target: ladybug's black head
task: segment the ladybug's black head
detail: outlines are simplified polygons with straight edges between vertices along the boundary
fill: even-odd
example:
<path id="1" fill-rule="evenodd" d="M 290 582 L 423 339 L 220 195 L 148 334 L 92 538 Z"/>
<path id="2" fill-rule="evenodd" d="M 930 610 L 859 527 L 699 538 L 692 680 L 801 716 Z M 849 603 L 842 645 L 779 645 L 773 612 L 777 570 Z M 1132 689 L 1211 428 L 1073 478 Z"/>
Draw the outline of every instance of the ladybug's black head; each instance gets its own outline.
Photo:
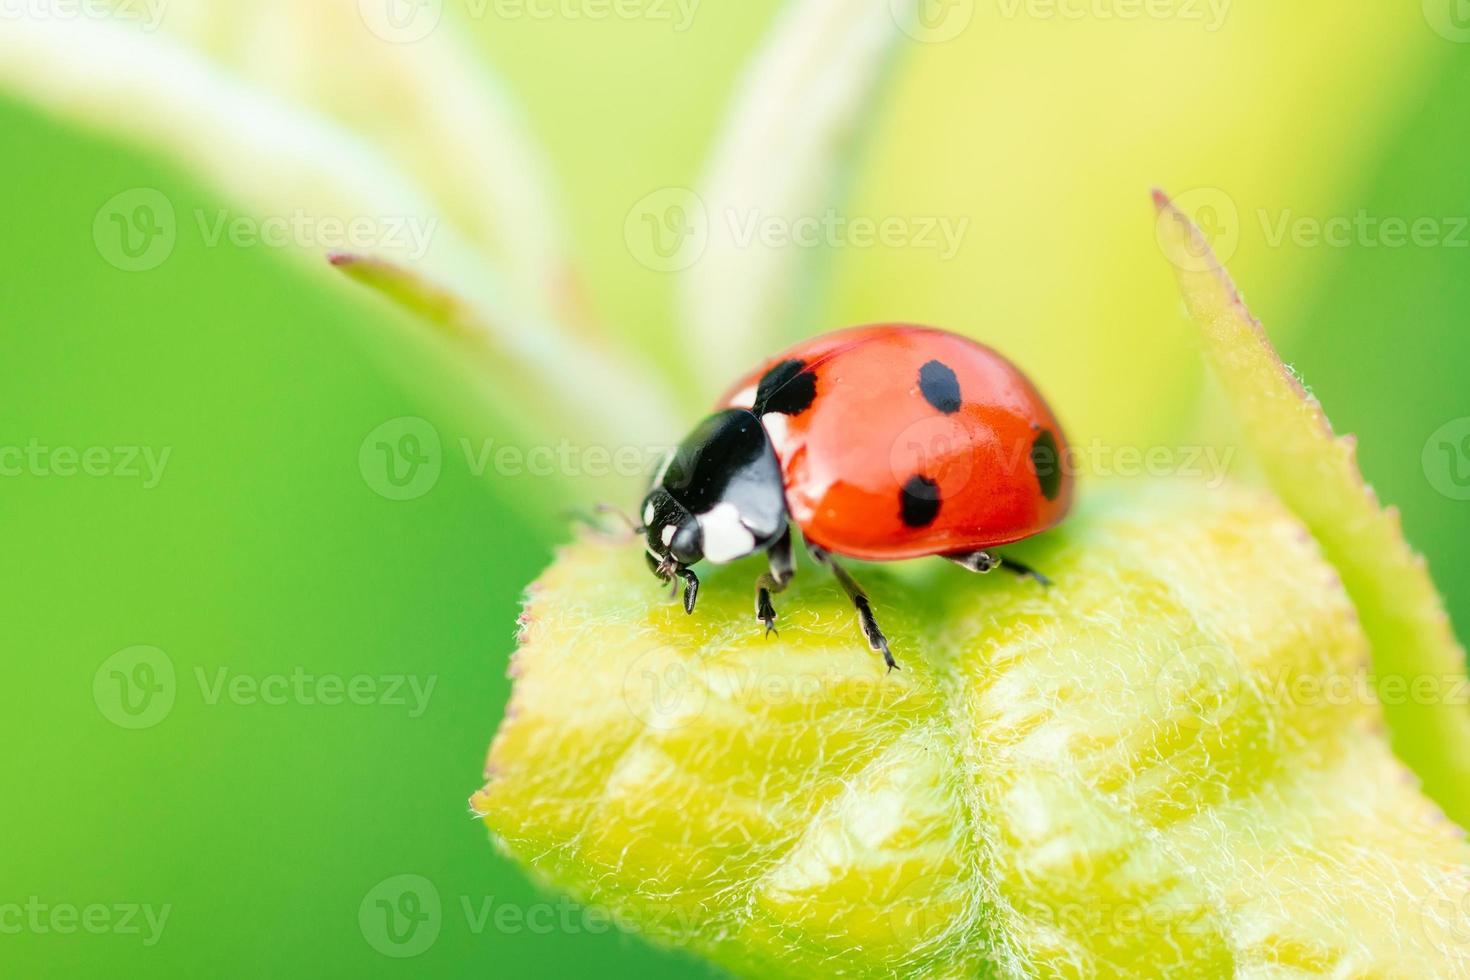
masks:
<path id="1" fill-rule="evenodd" d="M 702 532 L 697 518 L 678 502 L 670 491 L 662 486 L 655 486 L 645 499 L 642 511 L 648 553 L 656 559 L 675 562 L 682 565 L 692 565 L 703 559 Z"/>
<path id="2" fill-rule="evenodd" d="M 780 537 L 787 527 L 787 512 L 780 466 L 765 430 L 755 415 L 745 409 L 729 409 L 708 417 L 667 458 L 644 501 L 641 513 L 650 563 L 661 577 L 704 559 L 723 564 L 767 547 Z"/>

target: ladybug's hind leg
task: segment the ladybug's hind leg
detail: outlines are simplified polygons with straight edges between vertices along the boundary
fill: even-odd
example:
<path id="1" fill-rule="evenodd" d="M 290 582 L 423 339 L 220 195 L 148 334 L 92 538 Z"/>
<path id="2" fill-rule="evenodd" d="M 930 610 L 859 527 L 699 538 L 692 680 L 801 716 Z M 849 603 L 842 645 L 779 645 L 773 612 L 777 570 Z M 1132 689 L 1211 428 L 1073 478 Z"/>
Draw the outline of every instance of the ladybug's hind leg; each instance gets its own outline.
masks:
<path id="1" fill-rule="evenodd" d="M 972 572 L 986 573 L 999 567 L 1020 577 L 1030 577 L 1045 587 L 1053 584 L 1046 575 L 1027 565 L 1012 558 L 999 556 L 987 551 L 982 550 L 973 552 L 945 555 L 946 559 Z"/>
<path id="2" fill-rule="evenodd" d="M 890 652 L 887 640 L 876 620 L 866 593 L 844 568 L 824 549 L 809 543 L 808 550 L 815 561 L 829 568 L 856 610 L 862 631 L 871 649 L 882 654 L 889 671 L 899 668 Z"/>
<path id="3" fill-rule="evenodd" d="M 760 576 L 756 584 L 756 617 L 764 626 L 767 637 L 774 631 L 776 615 L 770 595 L 779 593 L 786 588 L 794 574 L 795 567 L 789 526 L 767 550 L 769 569 Z"/>

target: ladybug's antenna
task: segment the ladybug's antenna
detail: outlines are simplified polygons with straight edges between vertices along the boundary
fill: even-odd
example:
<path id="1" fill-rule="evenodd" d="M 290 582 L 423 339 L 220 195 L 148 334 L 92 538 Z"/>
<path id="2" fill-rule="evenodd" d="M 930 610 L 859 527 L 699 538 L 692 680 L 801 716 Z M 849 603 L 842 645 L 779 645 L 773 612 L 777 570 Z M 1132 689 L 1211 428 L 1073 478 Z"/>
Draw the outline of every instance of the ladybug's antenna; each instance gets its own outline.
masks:
<path id="1" fill-rule="evenodd" d="M 634 521 L 620 508 L 612 504 L 604 502 L 598 502 L 593 509 L 595 514 L 602 515 L 611 514 L 617 517 L 628 529 L 633 535 L 639 535 L 647 531 L 644 526 Z"/>
<path id="2" fill-rule="evenodd" d="M 592 507 L 591 513 L 578 509 L 570 509 L 564 512 L 564 517 L 568 520 L 584 525 L 603 537 L 617 538 L 621 536 L 608 527 L 606 522 L 599 518 L 609 514 L 615 516 L 627 529 L 630 535 L 635 537 L 643 534 L 646 529 L 632 520 L 626 513 L 614 505 L 600 501 Z"/>

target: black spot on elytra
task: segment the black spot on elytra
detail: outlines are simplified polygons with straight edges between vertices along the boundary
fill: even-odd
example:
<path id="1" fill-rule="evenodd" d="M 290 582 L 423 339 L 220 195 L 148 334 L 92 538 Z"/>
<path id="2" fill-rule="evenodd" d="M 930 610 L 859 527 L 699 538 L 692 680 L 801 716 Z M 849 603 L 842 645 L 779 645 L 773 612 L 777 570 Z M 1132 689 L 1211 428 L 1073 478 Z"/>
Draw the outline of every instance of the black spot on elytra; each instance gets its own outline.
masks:
<path id="1" fill-rule="evenodd" d="M 799 415 L 811 405 L 816 395 L 816 376 L 807 369 L 804 361 L 792 359 L 780 362 L 767 371 L 760 381 L 752 411 L 758 416 L 773 412 L 794 416 Z"/>
<path id="2" fill-rule="evenodd" d="M 938 484 L 934 481 L 921 475 L 914 475 L 903 486 L 899 495 L 900 513 L 902 521 L 906 526 L 916 528 L 928 526 L 937 518 L 941 505 Z"/>
<path id="3" fill-rule="evenodd" d="M 1030 453 L 1031 463 L 1036 474 L 1041 492 L 1047 500 L 1054 500 L 1060 490 L 1062 473 L 1057 444 L 1054 436 L 1050 431 L 1044 430 L 1034 439 Z"/>
<path id="4" fill-rule="evenodd" d="M 958 411 L 962 404 L 960 386 L 955 372 L 948 366 L 937 360 L 932 360 L 921 366 L 919 374 L 919 388 L 925 399 L 935 408 L 943 413 L 950 414 Z"/>

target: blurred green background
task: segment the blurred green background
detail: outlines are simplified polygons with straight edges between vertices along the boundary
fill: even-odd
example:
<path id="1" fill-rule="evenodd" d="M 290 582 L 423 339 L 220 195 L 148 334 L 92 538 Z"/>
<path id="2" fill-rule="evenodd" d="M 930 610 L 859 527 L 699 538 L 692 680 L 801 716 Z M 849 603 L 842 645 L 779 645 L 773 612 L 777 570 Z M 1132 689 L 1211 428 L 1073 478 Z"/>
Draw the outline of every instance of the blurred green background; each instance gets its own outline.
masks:
<path id="1" fill-rule="evenodd" d="M 434 383 L 442 352 L 417 342 L 385 305 L 277 249 L 210 246 L 186 233 L 159 269 L 128 274 L 99 257 L 92 226 L 101 205 L 129 188 L 159 188 L 181 213 L 229 204 L 169 160 L 76 130 L 19 102 L 0 98 L 0 447 L 108 447 L 169 451 L 160 478 L 45 474 L 28 465 L 0 477 L 0 617 L 7 650 L 0 716 L 0 975 L 118 975 L 689 976 L 707 969 L 573 912 L 493 851 L 465 804 L 506 701 L 519 595 L 567 533 L 542 505 L 553 477 L 475 477 L 454 444 L 505 436 Z M 1049 384 L 1055 388 L 1130 364 L 1118 418 L 1150 420 L 1148 390 L 1192 393 L 1199 376 L 1170 367 L 1187 345 L 1167 267 L 1152 248 L 1148 186 L 1225 188 L 1240 212 L 1233 266 L 1260 314 L 1342 431 L 1358 433 L 1364 471 L 1425 553 L 1457 624 L 1470 624 L 1470 428 L 1465 374 L 1470 365 L 1469 45 L 1452 39 L 1415 5 L 1359 17 L 1320 3 L 1283 11 L 1238 3 L 1216 32 L 1194 25 L 1002 16 L 971 42 L 911 46 L 897 63 L 852 184 L 862 213 L 963 213 L 975 221 L 954 263 L 872 249 L 834 255 L 818 327 L 891 316 L 950 323 L 1042 322 L 1100 305 L 1103 292 L 1149 296 L 1157 323 L 1067 322 L 1079 340 Z M 637 265 L 623 240 L 628 207 L 656 187 L 694 183 L 731 91 L 779 7 L 773 0 L 702 6 L 687 33 L 647 20 L 465 18 L 487 61 L 508 81 L 551 161 L 598 306 L 663 371 L 673 370 L 669 278 Z M 423 417 L 445 441 L 442 473 L 430 492 L 402 502 L 377 494 L 358 463 L 363 440 L 386 420 Z M 421 875 L 441 901 L 437 935 L 413 958 L 388 957 L 358 915 L 383 880 Z M 1280 217 L 1434 218 L 1435 241 L 1394 247 L 1372 232 L 1341 246 L 1269 240 Z M 365 680 L 368 704 L 266 703 L 250 693 L 211 695 L 222 676 L 251 683 L 296 673 Z M 134 903 L 169 911 L 157 943 L 140 913 L 137 933 L 14 927 L 32 906 L 105 906 L 112 924 Z M 173 706 L 146 728 L 118 725 L 117 676 L 147 680 L 121 652 L 141 646 L 144 667 L 175 670 Z M 1139 280 L 1120 283 L 1087 257 L 1123 249 L 1138 257 Z M 1023 365 L 1044 360 L 1014 323 Z"/>

